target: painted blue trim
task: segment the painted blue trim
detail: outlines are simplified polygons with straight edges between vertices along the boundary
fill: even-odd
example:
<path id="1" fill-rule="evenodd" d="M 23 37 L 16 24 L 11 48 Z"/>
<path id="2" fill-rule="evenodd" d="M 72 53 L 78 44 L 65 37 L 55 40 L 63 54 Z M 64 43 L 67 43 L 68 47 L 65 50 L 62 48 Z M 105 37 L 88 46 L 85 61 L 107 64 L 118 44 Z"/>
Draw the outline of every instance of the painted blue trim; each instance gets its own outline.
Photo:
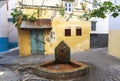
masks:
<path id="1" fill-rule="evenodd" d="M 9 50 L 9 44 L 8 37 L 0 37 L 0 52 L 4 52 Z"/>
<path id="2" fill-rule="evenodd" d="M 16 42 L 10 42 L 9 45 L 9 49 L 13 48 L 18 47 L 18 43 Z"/>

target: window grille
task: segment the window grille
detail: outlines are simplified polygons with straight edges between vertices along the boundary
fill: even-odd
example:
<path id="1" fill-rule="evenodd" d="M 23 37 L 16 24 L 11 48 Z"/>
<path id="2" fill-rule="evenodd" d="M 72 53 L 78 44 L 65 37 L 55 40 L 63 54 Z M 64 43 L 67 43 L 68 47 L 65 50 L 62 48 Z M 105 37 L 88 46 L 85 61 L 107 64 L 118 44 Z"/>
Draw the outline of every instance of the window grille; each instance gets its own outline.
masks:
<path id="1" fill-rule="evenodd" d="M 71 36 L 71 29 L 65 29 L 65 36 Z"/>
<path id="2" fill-rule="evenodd" d="M 96 21 L 91 21 L 91 31 L 96 31 Z"/>

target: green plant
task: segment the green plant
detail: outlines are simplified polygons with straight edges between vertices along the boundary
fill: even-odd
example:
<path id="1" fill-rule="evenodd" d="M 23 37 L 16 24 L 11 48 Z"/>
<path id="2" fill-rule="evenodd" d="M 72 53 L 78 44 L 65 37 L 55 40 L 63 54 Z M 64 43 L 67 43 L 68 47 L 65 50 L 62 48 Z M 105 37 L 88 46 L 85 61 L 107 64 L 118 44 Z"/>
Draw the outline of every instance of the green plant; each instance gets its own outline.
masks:
<path id="1" fill-rule="evenodd" d="M 92 10 L 91 15 L 91 17 L 106 18 L 106 15 L 104 14 L 111 13 L 111 16 L 115 18 L 115 17 L 119 16 L 120 10 L 120 5 L 115 5 L 111 2 L 110 1 L 106 1 L 103 3 L 99 4 L 97 9 Z"/>
<path id="2" fill-rule="evenodd" d="M 62 5 L 59 9 L 59 14 L 62 16 L 64 16 L 65 13 L 65 9 Z"/>
<path id="3" fill-rule="evenodd" d="M 22 20 L 26 20 L 29 19 L 30 22 L 34 22 L 36 19 L 35 15 L 34 17 L 35 13 L 34 11 L 31 16 L 28 18 L 28 16 L 30 15 L 24 14 L 23 14 L 22 10 L 17 8 L 13 9 L 13 12 L 11 14 L 11 15 L 13 18 L 13 23 L 17 23 L 15 24 L 17 28 L 18 27 L 19 27 L 21 23 Z"/>
<path id="4" fill-rule="evenodd" d="M 30 16 L 29 18 L 28 18 L 30 22 L 34 22 L 36 19 L 35 14 L 36 16 L 36 12 L 34 11 Z"/>
<path id="5" fill-rule="evenodd" d="M 28 17 L 28 15 L 24 14 L 23 13 L 21 9 L 16 8 L 11 10 L 13 10 L 13 13 L 12 11 L 11 15 L 13 18 L 13 23 L 16 23 L 15 26 L 18 27 L 20 26 L 22 20 L 26 20 Z"/>
<path id="6" fill-rule="evenodd" d="M 14 11 L 11 13 L 11 15 L 13 18 L 13 23 L 17 23 L 15 25 L 15 27 L 19 27 L 21 23 L 21 21 L 23 17 L 23 12 L 19 9 L 16 8 L 12 10 Z"/>
<path id="7" fill-rule="evenodd" d="M 23 13 L 22 20 L 27 20 L 28 19 L 28 15 L 24 14 Z"/>
<path id="8" fill-rule="evenodd" d="M 30 22 L 34 22 L 36 19 L 36 17 L 32 15 L 29 17 L 29 20 Z"/>
<path id="9" fill-rule="evenodd" d="M 81 3 L 82 9 L 83 10 L 85 10 L 87 6 L 87 4 L 85 3 Z"/>

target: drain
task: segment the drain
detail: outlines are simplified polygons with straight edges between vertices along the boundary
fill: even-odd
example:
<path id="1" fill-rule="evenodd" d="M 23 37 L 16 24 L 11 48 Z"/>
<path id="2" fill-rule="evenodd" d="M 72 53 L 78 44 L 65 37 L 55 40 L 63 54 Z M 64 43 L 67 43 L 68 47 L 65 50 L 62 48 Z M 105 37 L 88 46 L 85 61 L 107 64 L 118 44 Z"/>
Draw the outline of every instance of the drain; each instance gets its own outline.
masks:
<path id="1" fill-rule="evenodd" d="M 56 65 L 52 67 L 55 69 L 59 69 L 61 67 L 57 65 Z"/>

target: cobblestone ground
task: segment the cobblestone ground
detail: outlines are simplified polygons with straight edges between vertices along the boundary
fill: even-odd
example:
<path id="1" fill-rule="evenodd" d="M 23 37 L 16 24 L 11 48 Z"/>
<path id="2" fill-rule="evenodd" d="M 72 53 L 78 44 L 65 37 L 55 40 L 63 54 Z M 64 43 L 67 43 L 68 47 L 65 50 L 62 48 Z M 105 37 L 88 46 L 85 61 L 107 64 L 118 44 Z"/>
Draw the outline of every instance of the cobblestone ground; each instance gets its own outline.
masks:
<path id="1" fill-rule="evenodd" d="M 2 67 L 0 65 L 0 81 L 19 81 L 19 79 L 16 73 L 12 71 L 8 68 Z"/>
<path id="2" fill-rule="evenodd" d="M 114 58 L 116 57 L 110 56 L 107 52 L 107 48 L 100 48 L 96 49 L 92 49 L 88 51 L 79 52 L 73 53 L 71 55 L 71 59 L 73 60 L 80 61 L 87 64 L 90 68 L 90 73 L 86 76 L 80 79 L 73 81 L 120 81 L 120 59 Z M 24 72 L 19 72 L 16 70 L 22 68 L 22 66 L 30 65 L 33 64 L 37 64 L 45 61 L 52 60 L 54 59 L 54 55 L 36 55 L 25 57 L 18 57 L 18 49 L 15 50 L 7 53 L 1 54 L 0 55 L 0 81 L 50 81 L 31 74 L 25 70 L 22 71 Z M 7 73 L 6 75 L 3 73 Z M 72 81 L 74 80 L 69 80 Z M 4 67 L 4 71 L 3 69 Z M 7 79 L 9 80 L 6 80 Z"/>

